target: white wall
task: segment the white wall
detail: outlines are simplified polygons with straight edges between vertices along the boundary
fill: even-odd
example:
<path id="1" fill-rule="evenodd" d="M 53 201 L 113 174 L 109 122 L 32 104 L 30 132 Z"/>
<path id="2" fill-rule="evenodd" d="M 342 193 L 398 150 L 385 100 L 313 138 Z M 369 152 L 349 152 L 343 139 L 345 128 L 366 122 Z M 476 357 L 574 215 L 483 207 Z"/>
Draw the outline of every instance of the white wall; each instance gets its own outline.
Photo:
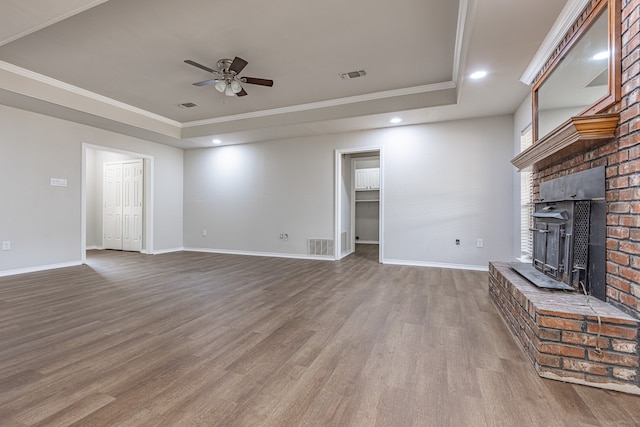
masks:
<path id="1" fill-rule="evenodd" d="M 185 247 L 261 253 L 306 254 L 306 238 L 333 239 L 333 173 L 333 149 L 325 143 L 335 137 L 313 137 L 302 140 L 291 140 L 229 146 L 206 149 L 186 150 L 185 155 L 185 218 L 184 225 Z M 279 239 L 280 233 L 288 233 L 289 241 Z M 202 237 L 203 229 L 207 229 L 207 237 Z"/>
<path id="2" fill-rule="evenodd" d="M 513 156 L 513 116 L 489 118 L 303 138 L 185 151 L 185 212 L 184 231 L 185 247 L 214 250 L 297 255 L 306 255 L 306 238 L 334 238 L 334 149 L 382 147 L 384 179 L 384 262 L 447 264 L 463 266 L 486 266 L 489 260 L 512 260 L 513 232 L 513 170 L 509 161 Z M 289 242 L 279 240 L 279 233 L 289 233 Z M 476 248 L 477 238 L 484 238 L 484 248 Z M 462 240 L 460 246 L 454 245 L 457 238 Z M 202 229 L 207 229 L 207 237 L 202 236 Z"/>
<path id="3" fill-rule="evenodd" d="M 81 200 L 82 144 L 87 143 L 121 150 L 138 152 L 153 156 L 155 161 L 154 222 L 154 250 L 178 248 L 182 246 L 182 182 L 183 150 L 178 149 L 62 120 L 0 105 L 0 195 L 3 208 L 0 212 L 0 241 L 10 240 L 13 248 L 9 251 L 0 251 L 0 274 L 32 269 L 74 264 L 81 260 Z M 68 179 L 68 187 L 53 187 L 48 184 L 51 177 Z"/>
<path id="4" fill-rule="evenodd" d="M 511 208 L 513 202 L 510 158 L 513 128 L 511 116 L 496 117 L 390 129 L 376 135 L 376 142 L 384 145 L 383 167 L 384 173 L 384 259 L 465 266 L 487 266 L 488 260 L 510 260 L 512 235 L 511 230 L 512 221 Z M 484 248 L 476 248 L 477 239 L 484 239 Z M 455 245 L 455 239 L 460 239 L 461 245 Z"/>
<path id="5" fill-rule="evenodd" d="M 455 266 L 485 266 L 490 259 L 512 260 L 513 246 L 513 171 L 509 161 L 513 156 L 513 117 L 507 116 L 294 139 L 186 151 L 0 105 L 0 194 L 4 208 L 0 213 L 0 241 L 11 240 L 12 250 L 0 252 L 0 274 L 78 263 L 81 258 L 81 171 L 83 143 L 152 156 L 154 160 L 153 225 L 155 251 L 179 249 L 183 246 L 215 250 L 305 256 L 307 238 L 334 238 L 334 153 L 336 149 L 382 147 L 385 195 L 384 242 L 383 262 L 447 264 Z M 51 177 L 68 179 L 68 187 L 51 187 L 49 181 Z M 485 248 L 476 248 L 476 238 L 484 238 Z M 279 233 L 289 233 L 289 241 L 279 240 Z M 98 155 L 92 154 L 86 160 L 96 162 Z M 462 239 L 460 247 L 453 244 L 456 238 Z M 207 229 L 207 237 L 202 237 L 202 229 Z"/>

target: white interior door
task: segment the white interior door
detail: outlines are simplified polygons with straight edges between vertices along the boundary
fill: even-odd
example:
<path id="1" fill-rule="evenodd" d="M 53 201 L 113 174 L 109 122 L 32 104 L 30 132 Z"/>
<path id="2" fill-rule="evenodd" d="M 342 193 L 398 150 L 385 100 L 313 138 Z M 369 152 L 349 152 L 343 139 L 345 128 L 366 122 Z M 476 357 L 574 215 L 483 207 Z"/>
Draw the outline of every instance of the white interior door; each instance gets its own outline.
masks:
<path id="1" fill-rule="evenodd" d="M 103 249 L 111 249 L 133 251 L 142 251 L 143 209 L 143 192 L 144 184 L 143 179 L 144 173 L 142 160 L 121 162 L 110 162 L 104 164 L 104 180 L 103 241 Z"/>
<path id="2" fill-rule="evenodd" d="M 103 220 L 103 249 L 113 249 L 122 250 L 122 164 L 112 164 L 106 163 L 104 166 L 104 188 L 103 193 L 104 197 Z"/>
<path id="3" fill-rule="evenodd" d="M 123 209 L 122 217 L 123 221 L 122 232 L 122 249 L 128 251 L 142 251 L 142 229 L 143 207 L 143 164 L 142 159 L 134 162 L 128 162 L 123 164 L 123 199 L 122 203 Z"/>

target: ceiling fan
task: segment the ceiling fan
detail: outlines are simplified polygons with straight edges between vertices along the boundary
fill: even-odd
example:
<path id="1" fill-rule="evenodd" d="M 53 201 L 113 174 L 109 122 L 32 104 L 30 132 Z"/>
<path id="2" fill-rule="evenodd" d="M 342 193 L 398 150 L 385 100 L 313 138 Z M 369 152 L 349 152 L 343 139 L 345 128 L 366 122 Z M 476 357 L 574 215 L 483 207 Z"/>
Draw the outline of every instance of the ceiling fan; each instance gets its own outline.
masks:
<path id="1" fill-rule="evenodd" d="M 232 60 L 228 59 L 220 59 L 216 65 L 216 70 L 191 60 L 186 60 L 183 62 L 217 75 L 215 78 L 199 82 L 193 83 L 196 86 L 203 86 L 213 84 L 216 89 L 227 96 L 245 96 L 247 93 L 242 86 L 242 84 L 252 84 L 272 87 L 274 80 L 250 77 L 242 77 L 238 75 L 246 66 L 249 63 L 242 58 L 236 57 Z"/>

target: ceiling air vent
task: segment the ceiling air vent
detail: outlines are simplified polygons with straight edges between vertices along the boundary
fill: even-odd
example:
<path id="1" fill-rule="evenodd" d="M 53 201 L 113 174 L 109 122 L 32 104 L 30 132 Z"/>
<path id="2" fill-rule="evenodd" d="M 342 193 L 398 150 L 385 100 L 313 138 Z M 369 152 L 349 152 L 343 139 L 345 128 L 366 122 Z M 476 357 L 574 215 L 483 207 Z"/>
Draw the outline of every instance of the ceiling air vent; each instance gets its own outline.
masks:
<path id="1" fill-rule="evenodd" d="M 341 79 L 351 79 L 361 77 L 366 75 L 366 71 L 364 70 L 357 70 L 359 71 L 354 71 L 340 74 Z"/>
<path id="2" fill-rule="evenodd" d="M 183 103 L 179 104 L 180 107 L 186 109 L 190 108 L 197 107 L 197 104 L 190 102 L 185 102 L 187 103 Z"/>

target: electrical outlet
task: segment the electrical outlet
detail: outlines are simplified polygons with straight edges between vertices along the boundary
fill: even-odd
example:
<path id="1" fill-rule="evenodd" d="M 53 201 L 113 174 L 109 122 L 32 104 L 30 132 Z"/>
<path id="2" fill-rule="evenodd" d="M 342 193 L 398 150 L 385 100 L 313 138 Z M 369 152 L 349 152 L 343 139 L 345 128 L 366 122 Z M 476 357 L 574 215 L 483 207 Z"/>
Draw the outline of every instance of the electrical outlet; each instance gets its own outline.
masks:
<path id="1" fill-rule="evenodd" d="M 286 241 L 288 240 L 288 234 L 286 233 L 281 233 L 280 235 L 280 239 Z"/>
<path id="2" fill-rule="evenodd" d="M 460 245 L 460 239 L 455 239 L 455 243 L 456 245 Z"/>
<path id="3" fill-rule="evenodd" d="M 484 242 L 482 238 L 478 238 L 480 239 L 477 239 L 477 247 L 479 248 L 483 248 L 484 246 Z"/>
<path id="4" fill-rule="evenodd" d="M 206 237 L 207 235 L 207 231 L 208 230 L 204 229 L 202 231 L 202 237 Z"/>
<path id="5" fill-rule="evenodd" d="M 2 244 L 2 250 L 4 251 L 11 250 L 11 242 L 9 241 L 3 241 Z"/>

